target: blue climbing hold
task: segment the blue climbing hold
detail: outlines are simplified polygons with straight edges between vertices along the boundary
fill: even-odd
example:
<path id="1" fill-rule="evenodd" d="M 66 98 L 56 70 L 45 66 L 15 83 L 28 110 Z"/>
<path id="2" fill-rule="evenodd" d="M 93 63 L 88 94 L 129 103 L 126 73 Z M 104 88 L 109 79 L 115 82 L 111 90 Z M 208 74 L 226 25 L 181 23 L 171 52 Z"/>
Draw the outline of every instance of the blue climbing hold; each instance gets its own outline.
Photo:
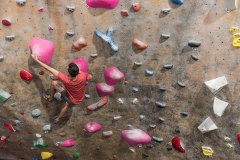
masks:
<path id="1" fill-rule="evenodd" d="M 173 4 L 178 5 L 182 5 L 184 1 L 185 0 L 171 0 Z"/>

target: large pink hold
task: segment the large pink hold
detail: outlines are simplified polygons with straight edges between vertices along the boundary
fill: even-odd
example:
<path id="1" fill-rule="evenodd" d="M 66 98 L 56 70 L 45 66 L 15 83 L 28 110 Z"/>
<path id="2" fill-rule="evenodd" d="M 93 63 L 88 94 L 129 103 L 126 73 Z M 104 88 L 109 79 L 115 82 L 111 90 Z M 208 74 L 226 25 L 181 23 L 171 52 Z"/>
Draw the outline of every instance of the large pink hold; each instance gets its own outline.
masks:
<path id="1" fill-rule="evenodd" d="M 84 72 L 88 72 L 88 63 L 86 59 L 82 58 L 77 58 L 79 59 L 74 59 L 73 62 L 74 63 L 78 66 L 79 70 L 80 73 L 80 71 Z"/>
<path id="2" fill-rule="evenodd" d="M 33 38 L 30 43 L 29 46 L 29 48 L 33 51 L 31 52 L 37 54 L 38 59 L 42 62 L 48 65 L 52 62 L 51 61 L 54 51 L 54 47 L 55 48 L 53 43 L 51 41 L 39 38 Z"/>
<path id="3" fill-rule="evenodd" d="M 101 8 L 112 9 L 116 8 L 116 7 L 118 4 L 120 0 L 86 0 L 87 5 L 92 8 Z"/>
<path id="4" fill-rule="evenodd" d="M 72 139 L 67 139 L 69 140 L 66 140 L 60 143 L 60 146 L 63 147 L 71 147 L 75 145 L 76 145 L 76 141 Z"/>
<path id="5" fill-rule="evenodd" d="M 133 129 L 129 130 L 125 130 L 121 131 L 121 137 L 130 145 L 148 144 L 149 143 L 153 140 L 152 139 L 148 134 L 143 131 L 139 129 Z"/>
<path id="6" fill-rule="evenodd" d="M 103 128 L 102 127 L 100 124 L 99 124 L 95 122 L 90 122 L 86 124 L 85 124 L 83 128 L 88 132 L 91 133 L 95 133 Z"/>
<path id="7" fill-rule="evenodd" d="M 112 66 L 110 68 L 109 66 L 106 70 L 105 68 L 104 74 L 105 80 L 108 85 L 114 85 L 120 81 L 124 78 L 124 74 L 117 69 L 116 67 Z"/>
<path id="8" fill-rule="evenodd" d="M 106 84 L 107 83 L 97 83 L 96 88 L 96 90 L 99 96 L 107 96 L 113 93 L 114 91 L 114 87 Z"/>

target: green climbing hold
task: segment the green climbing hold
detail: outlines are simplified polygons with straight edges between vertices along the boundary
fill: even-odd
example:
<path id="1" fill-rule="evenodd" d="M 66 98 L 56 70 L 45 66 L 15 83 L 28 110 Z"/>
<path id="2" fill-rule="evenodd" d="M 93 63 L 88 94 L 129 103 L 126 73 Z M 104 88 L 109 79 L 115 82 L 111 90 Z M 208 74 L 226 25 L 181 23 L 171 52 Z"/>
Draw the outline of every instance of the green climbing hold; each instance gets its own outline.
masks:
<path id="1" fill-rule="evenodd" d="M 79 152 L 75 152 L 71 155 L 74 156 L 72 157 L 76 159 L 80 157 L 80 153 Z"/>
<path id="2" fill-rule="evenodd" d="M 11 95 L 7 92 L 2 89 L 0 89 L 0 103 L 5 101 L 11 97 Z"/>
<path id="3" fill-rule="evenodd" d="M 39 139 L 35 141 L 34 139 L 33 144 L 33 146 L 36 147 L 44 147 L 48 146 L 47 142 L 45 141 L 41 138 L 39 138 Z"/>

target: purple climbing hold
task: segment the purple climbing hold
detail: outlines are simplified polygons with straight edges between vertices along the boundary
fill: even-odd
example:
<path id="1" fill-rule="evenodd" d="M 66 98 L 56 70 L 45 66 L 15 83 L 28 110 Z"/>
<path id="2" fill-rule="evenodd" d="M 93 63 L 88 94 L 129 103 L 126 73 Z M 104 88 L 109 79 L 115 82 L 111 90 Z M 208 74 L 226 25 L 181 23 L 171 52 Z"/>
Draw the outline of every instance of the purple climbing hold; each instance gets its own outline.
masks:
<path id="1" fill-rule="evenodd" d="M 114 87 L 109 85 L 105 83 L 98 83 L 96 86 L 96 90 L 99 96 L 107 96 L 113 93 L 114 91 Z"/>
<path id="2" fill-rule="evenodd" d="M 114 66 L 110 66 L 112 67 L 107 67 L 109 68 L 105 69 L 104 73 L 105 81 L 108 85 L 114 85 L 116 84 L 124 78 L 124 74 L 115 67 Z"/>

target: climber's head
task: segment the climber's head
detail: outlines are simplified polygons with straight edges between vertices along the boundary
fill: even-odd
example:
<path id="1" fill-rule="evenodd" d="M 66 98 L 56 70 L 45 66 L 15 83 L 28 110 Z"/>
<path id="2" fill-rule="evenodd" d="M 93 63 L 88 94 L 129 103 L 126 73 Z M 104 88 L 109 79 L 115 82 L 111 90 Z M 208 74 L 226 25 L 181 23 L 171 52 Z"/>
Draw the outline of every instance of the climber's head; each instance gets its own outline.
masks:
<path id="1" fill-rule="evenodd" d="M 78 75 L 79 71 L 79 70 L 78 66 L 74 63 L 70 63 L 68 69 L 69 75 L 72 77 L 76 77 Z"/>

